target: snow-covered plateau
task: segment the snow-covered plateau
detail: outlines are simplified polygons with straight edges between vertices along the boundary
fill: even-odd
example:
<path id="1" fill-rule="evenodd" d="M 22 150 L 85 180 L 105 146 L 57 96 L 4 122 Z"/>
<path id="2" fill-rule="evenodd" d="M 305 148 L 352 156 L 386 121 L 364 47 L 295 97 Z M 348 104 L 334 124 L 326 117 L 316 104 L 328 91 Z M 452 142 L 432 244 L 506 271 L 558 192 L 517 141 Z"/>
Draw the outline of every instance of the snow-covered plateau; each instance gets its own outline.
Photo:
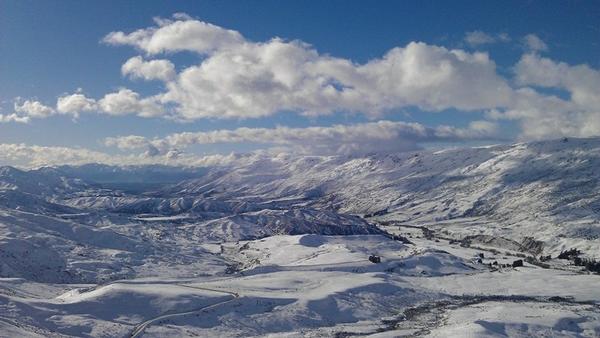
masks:
<path id="1" fill-rule="evenodd" d="M 201 168 L 182 168 L 162 166 L 113 167 L 96 164 L 28 169 L 0 167 L 0 337 L 521 337 L 600 337 L 600 278 L 595 261 L 600 260 L 600 138 L 559 140 L 483 147 L 358 156 L 238 155 L 230 164 Z"/>

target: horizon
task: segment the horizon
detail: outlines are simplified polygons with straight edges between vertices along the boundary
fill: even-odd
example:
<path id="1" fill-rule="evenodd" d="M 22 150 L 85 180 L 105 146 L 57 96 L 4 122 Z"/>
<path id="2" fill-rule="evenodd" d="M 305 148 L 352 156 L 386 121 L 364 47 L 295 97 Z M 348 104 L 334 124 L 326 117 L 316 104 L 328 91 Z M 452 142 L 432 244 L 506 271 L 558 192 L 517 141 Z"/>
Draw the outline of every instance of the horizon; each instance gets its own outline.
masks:
<path id="1" fill-rule="evenodd" d="M 231 153 L 217 156 L 212 155 L 187 158 L 187 162 L 183 161 L 174 163 L 165 162 L 161 163 L 157 162 L 128 163 L 120 164 L 114 161 L 107 162 L 95 161 L 83 161 L 71 163 L 64 163 L 60 161 L 55 163 L 42 162 L 38 163 L 32 162 L 25 165 L 0 163 L 0 168 L 11 168 L 26 172 L 46 169 L 77 168 L 92 166 L 135 170 L 154 167 L 159 168 L 181 169 L 186 171 L 192 169 L 209 169 L 219 167 L 236 167 L 248 164 L 245 160 L 258 160 L 268 158 L 274 159 L 283 157 L 290 158 L 322 157 L 352 159 L 369 158 L 379 156 L 396 156 L 413 153 L 435 154 L 448 151 L 458 151 L 472 149 L 484 149 L 506 147 L 512 147 L 525 144 L 531 146 L 547 143 L 567 143 L 571 146 L 579 141 L 584 143 L 594 140 L 600 142 L 600 136 L 594 137 L 562 137 L 553 139 L 519 142 L 493 143 L 478 145 L 452 145 L 448 144 L 437 147 L 420 148 L 393 152 L 375 152 L 345 155 L 322 155 L 288 152 L 280 152 L 274 153 L 258 151 L 250 152 Z"/>

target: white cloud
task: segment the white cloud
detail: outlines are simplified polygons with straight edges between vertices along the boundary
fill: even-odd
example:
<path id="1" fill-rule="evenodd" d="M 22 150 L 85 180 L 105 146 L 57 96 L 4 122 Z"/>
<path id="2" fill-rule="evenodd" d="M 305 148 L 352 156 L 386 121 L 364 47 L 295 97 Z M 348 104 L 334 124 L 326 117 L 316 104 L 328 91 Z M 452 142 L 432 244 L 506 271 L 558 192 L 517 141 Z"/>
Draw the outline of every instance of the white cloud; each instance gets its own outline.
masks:
<path id="1" fill-rule="evenodd" d="M 81 164 L 95 162 L 104 163 L 108 163 L 111 159 L 109 155 L 103 153 L 80 148 L 58 147 L 31 146 L 23 144 L 0 144 L 0 165 L 14 165 L 28 167 L 36 167 L 45 165 L 76 164 Z"/>
<path id="2" fill-rule="evenodd" d="M 600 71 L 596 70 L 585 64 L 581 65 L 571 66 L 562 62 L 556 62 L 548 58 L 544 58 L 534 54 L 525 54 L 515 67 L 517 81 L 521 84 L 564 89 L 570 93 L 573 102 L 588 110 L 600 110 Z"/>
<path id="3" fill-rule="evenodd" d="M 244 44 L 238 49 L 218 52 L 207 58 L 198 66 L 190 67 L 181 72 L 176 81 L 167 84 L 168 91 L 164 94 L 164 100 L 175 104 L 179 113 L 184 119 L 215 118 L 250 118 L 272 115 L 283 110 L 290 110 L 309 115 L 327 114 L 337 111 L 361 112 L 370 115 L 379 115 L 391 109 L 412 106 L 417 106 L 424 110 L 437 111 L 449 108 L 465 110 L 474 110 L 505 105 L 511 89 L 495 72 L 495 64 L 483 53 L 470 53 L 417 43 L 411 43 L 403 48 L 394 48 L 383 57 L 362 65 L 356 65 L 345 59 L 323 56 L 299 42 L 286 42 L 276 39 L 263 44 Z"/>
<path id="4" fill-rule="evenodd" d="M 75 116 L 79 116 L 79 113 L 92 111 L 97 110 L 97 106 L 95 100 L 87 97 L 83 94 L 79 93 L 72 94 L 67 94 L 62 96 L 58 98 L 56 108 L 58 112 L 65 114 L 71 114 Z"/>
<path id="5" fill-rule="evenodd" d="M 488 116 L 495 119 L 507 119 L 517 121 L 521 128 L 521 138 L 525 140 L 555 138 L 564 136 L 587 137 L 600 135 L 600 109 L 586 110 L 575 102 L 554 96 L 541 95 L 531 88 L 524 87 L 516 91 L 512 107 L 499 111 L 491 111 Z"/>
<path id="6" fill-rule="evenodd" d="M 230 143 L 250 143 L 274 146 L 283 146 L 288 149 L 303 153 L 332 154 L 352 154 L 376 151 L 402 151 L 416 149 L 420 143 L 492 139 L 498 134 L 494 123 L 482 121 L 473 122 L 469 128 L 464 129 L 447 126 L 441 126 L 434 128 L 424 126 L 417 123 L 411 123 L 387 121 L 374 122 L 350 125 L 337 125 L 326 127 L 291 128 L 287 127 L 265 128 L 240 128 L 232 130 L 219 130 L 204 132 L 189 132 L 173 134 L 161 139 L 148 139 L 144 137 L 135 135 L 105 139 L 105 145 L 117 147 L 122 150 L 145 149 L 147 154 L 165 154 L 175 149 L 184 149 L 192 145 L 203 144 Z"/>
<path id="7" fill-rule="evenodd" d="M 24 116 L 13 113 L 14 114 L 0 114 L 0 123 L 7 123 L 11 122 L 22 123 L 29 123 L 30 119 L 30 117 L 28 116 Z"/>
<path id="8" fill-rule="evenodd" d="M 156 102 L 156 98 L 148 98 L 140 99 L 139 94 L 129 89 L 123 88 L 116 92 L 107 94 L 98 102 L 99 108 L 104 112 L 111 115 L 117 115 L 136 114 L 143 117 L 149 117 L 162 116 L 164 111 L 161 105 Z"/>
<path id="9" fill-rule="evenodd" d="M 134 78 L 141 78 L 147 80 L 160 80 L 167 81 L 175 77 L 175 66 L 169 60 L 154 60 L 146 61 L 140 56 L 130 58 L 126 63 L 122 64 L 121 73 L 126 76 L 128 75 Z"/>
<path id="10" fill-rule="evenodd" d="M 543 51 L 547 51 L 548 47 L 546 43 L 536 35 L 534 34 L 527 34 L 523 39 L 523 43 L 526 48 L 531 51 L 536 52 Z"/>
<path id="11" fill-rule="evenodd" d="M 363 90 L 373 98 L 372 105 L 382 101 L 386 108 L 395 108 L 405 106 L 417 106 L 425 110 L 436 111 L 451 108 L 468 111 L 507 105 L 511 90 L 507 83 L 496 74 L 494 61 L 490 60 L 487 53 L 470 53 L 459 50 L 449 50 L 445 48 L 419 43 L 410 43 L 404 48 L 394 48 L 380 60 L 374 60 L 359 68 L 359 72 L 366 77 L 367 82 L 363 84 L 357 81 L 354 85 L 364 87 Z"/>
<path id="12" fill-rule="evenodd" d="M 17 102 L 14 103 L 14 108 L 15 112 L 23 116 L 27 116 L 31 118 L 45 118 L 54 114 L 55 114 L 55 110 L 52 108 L 44 105 L 38 101 L 29 100 L 25 100 L 25 101 L 21 103 Z"/>
<path id="13" fill-rule="evenodd" d="M 465 34 L 465 38 L 464 38 L 467 43 L 473 46 L 481 45 L 484 44 L 488 44 L 496 42 L 496 38 L 491 35 L 486 33 L 482 31 L 479 31 L 475 30 L 477 31 L 468 32 Z"/>
<path id="14" fill-rule="evenodd" d="M 568 93 L 568 99 L 550 95 L 543 95 L 531 88 L 525 87 L 515 91 L 512 105 L 503 111 L 493 111 L 489 117 L 500 119 L 511 119 L 519 122 L 522 132 L 521 137 L 525 139 L 540 139 L 567 136 L 587 137 L 600 135 L 600 72 L 586 65 L 579 65 L 573 66 L 542 57 L 534 53 L 524 55 L 515 67 L 516 83 L 525 86 L 530 85 L 555 89 L 561 89 Z"/>
<path id="15" fill-rule="evenodd" d="M 53 115 L 57 112 L 50 107 L 46 106 L 39 101 L 31 100 L 27 100 L 23 101 L 17 97 L 13 105 L 14 113 L 8 114 L 0 114 L 0 123 L 8 123 L 12 122 L 19 123 L 28 123 L 34 118 L 45 118 L 49 116 Z"/>
<path id="16" fill-rule="evenodd" d="M 573 66 L 541 57 L 537 54 L 548 49 L 544 41 L 532 33 L 524 37 L 523 43 L 529 51 L 515 67 L 515 81 L 509 81 L 497 73 L 495 62 L 485 53 L 446 48 L 414 41 L 402 47 L 393 48 L 381 56 L 364 63 L 322 54 L 306 43 L 275 38 L 262 42 L 249 41 L 237 32 L 177 14 L 171 19 L 155 19 L 156 25 L 129 33 L 113 31 L 102 40 L 108 44 L 134 46 L 145 54 L 126 60 L 121 70 L 125 77 L 162 81 L 162 91 L 148 97 L 126 88 L 107 94 L 97 101 L 79 92 L 59 97 L 55 112 L 76 115 L 81 112 L 93 111 L 115 115 L 133 114 L 144 117 L 159 117 L 181 120 L 194 120 L 210 118 L 256 118 L 269 116 L 286 111 L 312 116 L 344 112 L 363 114 L 372 119 L 406 108 L 416 107 L 423 111 L 436 112 L 451 109 L 467 112 L 487 111 L 489 119 L 511 119 L 520 124 L 522 138 L 543 138 L 567 135 L 578 136 L 600 135 L 600 119 L 598 115 L 600 104 L 600 76 L 598 71 L 586 65 Z M 36 101 L 25 101 L 13 115 L 0 115 L 0 122 L 27 122 L 30 118 L 52 116 L 54 110 Z M 199 62 L 177 72 L 174 64 L 166 59 L 148 59 L 158 54 L 166 57 L 181 51 L 196 52 Z M 509 35 L 475 31 L 465 34 L 465 41 L 472 45 L 510 41 Z M 490 132 L 495 126 L 489 122 L 477 121 L 467 128 L 468 132 Z M 540 87 L 565 90 L 571 96 L 567 99 L 546 94 Z M 252 142 L 251 135 L 259 130 L 231 135 L 231 131 L 216 131 Z M 266 142 L 288 145 L 279 139 L 269 140 L 273 131 L 259 135 Z M 458 138 L 460 132 L 449 127 L 439 127 L 437 136 L 444 130 Z M 165 152 L 151 141 L 148 154 Z M 353 129 L 348 133 L 360 140 L 364 135 Z M 323 136 L 314 130 L 304 130 L 302 135 L 313 133 L 316 138 Z M 413 143 L 423 141 L 415 133 Z M 281 130 L 289 138 L 294 132 Z M 337 139 L 345 140 L 344 135 L 336 134 Z M 214 139 L 222 136 L 210 134 Z"/>
<path id="17" fill-rule="evenodd" d="M 112 147 L 116 147 L 122 150 L 128 150 L 139 149 L 147 147 L 151 143 L 146 137 L 134 135 L 128 135 L 130 136 L 112 137 L 106 138 L 104 142 L 106 146 Z"/>
<path id="18" fill-rule="evenodd" d="M 44 105 L 38 101 L 29 100 L 19 103 L 19 98 L 14 104 L 15 113 L 8 115 L 0 115 L 0 123 L 13 122 L 27 123 L 34 118 L 46 118 L 58 114 L 69 114 L 76 117 L 81 113 L 94 111 L 116 116 L 122 115 L 133 114 L 143 117 L 166 117 L 164 107 L 160 102 L 161 98 L 160 95 L 146 98 L 141 98 L 139 94 L 129 89 L 122 88 L 115 92 L 107 94 L 101 99 L 97 101 L 78 92 L 73 94 L 65 94 L 57 99 L 56 109 Z"/>
<path id="19" fill-rule="evenodd" d="M 551 138 L 555 138 L 566 135 L 575 136 L 580 136 L 580 121 L 573 118 L 574 107 L 572 103 L 559 98 L 555 96 L 547 96 L 541 95 L 534 90 L 526 87 L 516 91 L 514 97 L 514 101 L 511 107 L 503 110 L 493 110 L 488 113 L 488 117 L 495 119 L 515 120 L 521 126 L 521 133 L 520 137 L 525 140 Z"/>
<path id="20" fill-rule="evenodd" d="M 107 94 L 98 102 L 79 93 L 60 97 L 57 106 L 57 112 L 75 114 L 85 111 L 98 110 L 112 115 L 135 114 L 146 117 L 164 117 L 185 120 L 195 120 L 205 118 L 253 118 L 269 116 L 286 110 L 308 115 L 320 115 L 343 111 L 376 117 L 395 109 L 415 106 L 427 111 L 439 111 L 451 108 L 468 111 L 497 108 L 507 105 L 512 90 L 507 82 L 495 72 L 495 64 L 486 53 L 472 53 L 414 42 L 402 47 L 393 48 L 382 57 L 363 64 L 356 64 L 349 60 L 320 54 L 310 46 L 300 41 L 286 41 L 276 38 L 260 43 L 248 41 L 239 33 L 178 14 L 173 20 L 156 19 L 157 25 L 130 33 L 114 32 L 104 37 L 106 43 L 132 45 L 150 54 L 192 51 L 202 55 L 199 65 L 187 67 L 176 75 L 174 64 L 167 60 L 145 60 L 140 56 L 129 59 L 122 65 L 122 73 L 127 76 L 162 80 L 167 91 L 142 99 L 139 94 L 127 89 Z"/>
<path id="21" fill-rule="evenodd" d="M 231 30 L 227 30 L 209 23 L 193 20 L 187 16 L 177 15 L 175 21 L 164 19 L 159 19 L 155 20 L 158 26 L 138 30 L 128 34 L 121 32 L 113 32 L 107 35 L 103 40 L 106 43 L 116 45 L 129 45 L 134 46 L 150 54 L 155 54 L 172 51 L 191 51 L 203 54 L 211 52 L 217 49 L 222 49 L 245 42 L 240 33 Z"/>
<path id="22" fill-rule="evenodd" d="M 168 154 L 161 156 L 115 155 L 83 148 L 62 147 L 54 146 L 44 146 L 20 144 L 0 144 L 0 165 L 9 165 L 26 168 L 33 168 L 45 166 L 64 165 L 79 165 L 91 163 L 98 163 L 112 165 L 142 165 L 155 164 L 189 166 L 196 166 L 200 167 L 204 166 L 225 165 L 235 162 L 252 160 L 257 154 L 202 155 L 182 154 L 175 156 Z"/>
<path id="23" fill-rule="evenodd" d="M 508 84 L 496 74 L 494 62 L 485 53 L 471 53 L 413 42 L 404 47 L 394 48 L 381 58 L 372 60 L 365 64 L 356 64 L 346 59 L 322 55 L 305 43 L 298 41 L 286 41 L 276 38 L 260 43 L 248 41 L 237 32 L 179 15 L 173 20 L 157 19 L 157 25 L 130 33 L 114 32 L 104 37 L 106 43 L 132 45 L 150 54 L 190 51 L 203 55 L 201 63 L 184 69 L 173 79 L 171 73 L 169 63 L 162 64 L 153 70 L 142 70 L 148 64 L 140 57 L 132 58 L 123 65 L 123 73 L 145 78 L 163 78 L 168 91 L 161 93 L 161 102 L 174 105 L 178 118 L 190 120 L 205 118 L 253 118 L 272 115 L 281 111 L 295 111 L 307 115 L 328 114 L 338 111 L 360 112 L 372 115 L 379 115 L 391 109 L 412 106 L 435 111 L 451 108 L 470 110 L 492 108 L 506 103 L 510 90 Z"/>
<path id="24" fill-rule="evenodd" d="M 469 45 L 475 47 L 486 44 L 492 44 L 498 42 L 507 42 L 511 41 L 510 36 L 506 33 L 501 33 L 494 35 L 489 34 L 485 32 L 478 30 L 474 30 L 476 31 L 467 32 L 464 38 L 465 42 Z"/>

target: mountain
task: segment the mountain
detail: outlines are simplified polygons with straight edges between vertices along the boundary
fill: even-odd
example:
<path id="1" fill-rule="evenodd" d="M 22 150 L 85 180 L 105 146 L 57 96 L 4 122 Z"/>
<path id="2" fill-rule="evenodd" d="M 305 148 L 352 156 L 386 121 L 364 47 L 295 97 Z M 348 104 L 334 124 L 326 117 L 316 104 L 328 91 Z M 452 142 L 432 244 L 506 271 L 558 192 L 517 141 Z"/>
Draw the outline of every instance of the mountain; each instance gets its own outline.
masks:
<path id="1" fill-rule="evenodd" d="M 45 265 L 42 260 L 35 263 L 61 271 L 73 280 L 96 280 L 137 273 L 148 260 L 181 259 L 194 250 L 184 243 L 212 243 L 245 240 L 285 234 L 357 235 L 382 233 L 374 224 L 424 226 L 442 236 L 500 247 L 508 245 L 537 254 L 554 254 L 575 246 L 591 257 L 600 257 L 600 139 L 571 139 L 440 151 L 429 150 L 394 154 L 375 154 L 365 157 L 331 156 L 254 156 L 227 166 L 198 169 L 163 167 L 131 167 L 123 168 L 94 165 L 75 167 L 44 168 L 27 171 L 6 167 L 0 168 L 0 223 L 2 227 L 0 253 L 8 258 L 0 271 L 2 276 L 23 276 L 36 259 L 32 257 L 25 262 L 21 248 L 31 246 L 30 254 L 59 258 Z M 81 267 L 97 259 L 108 259 L 106 273 Z M 115 187 L 145 181 L 149 183 L 139 192 Z M 72 256 L 79 246 L 85 247 L 87 261 Z M 105 258 L 105 250 L 115 250 L 121 254 Z M 112 190 L 99 183 L 116 184 Z M 69 279 L 56 275 L 52 280 Z M 130 263 L 124 264 L 119 255 Z"/>
<path id="2" fill-rule="evenodd" d="M 481 332 L 482 337 L 498 331 L 511 337 L 561 333 L 568 337 L 596 336 L 600 329 L 598 277 L 571 261 L 556 258 L 560 251 L 574 247 L 583 252 L 579 260 L 600 256 L 600 189 L 600 139 L 573 139 L 486 147 L 352 156 L 243 155 L 229 165 L 204 168 L 79 166 L 23 170 L 0 167 L 0 336 L 67 336 L 72 337 L 207 336 L 372 337 L 417 335 L 468 336 L 467 332 Z M 532 258 L 551 254 L 553 259 L 543 261 Z"/>
<path id="3" fill-rule="evenodd" d="M 115 190 L 121 190 L 134 193 L 142 192 L 148 189 L 155 189 L 170 184 L 176 183 L 183 180 L 197 178 L 204 175 L 204 168 L 177 167 L 162 165 L 150 165 L 138 166 L 134 165 L 120 166 L 112 166 L 100 164 L 87 164 L 79 166 L 60 166 L 53 169 L 65 177 L 81 179 L 97 187 Z"/>
<path id="4" fill-rule="evenodd" d="M 142 167 L 115 168 L 94 166 L 46 168 L 27 171 L 6 167 L 0 168 L 0 278 L 16 278 L 45 283 L 97 283 L 166 273 L 172 276 L 194 276 L 198 271 L 222 273 L 228 268 L 228 261 L 211 251 L 210 244 L 260 238 L 278 234 L 312 234 L 339 235 L 382 234 L 381 230 L 359 217 L 310 208 L 294 208 L 289 210 L 237 200 L 159 195 L 150 191 L 158 186 L 162 187 L 175 177 L 196 177 L 204 175 L 202 169 L 195 173 L 189 169 Z M 150 179 L 161 172 L 168 176 L 157 182 Z M 143 183 L 137 191 L 128 190 L 132 183 Z M 116 172 L 114 179 L 108 180 L 108 172 Z M 113 190 L 97 182 L 114 184 Z M 139 181 L 145 177 L 149 182 Z"/>
<path id="5" fill-rule="evenodd" d="M 61 196 L 86 189 L 87 185 L 79 178 L 73 177 L 68 177 L 61 175 L 60 171 L 55 168 L 43 168 L 27 171 L 20 170 L 9 166 L 0 167 L 0 191 L 13 190 L 22 193 L 26 193 L 49 198 L 56 196 Z"/>
<path id="6" fill-rule="evenodd" d="M 553 253 L 572 246 L 580 247 L 594 256 L 600 255 L 600 245 L 597 240 L 600 236 L 600 138 L 587 139 L 572 139 L 437 151 L 424 151 L 353 158 L 349 157 L 260 157 L 244 165 L 212 169 L 201 178 L 180 183 L 160 193 L 178 196 L 191 196 L 289 206 L 300 205 L 350 214 L 378 215 L 371 220 L 392 221 L 415 225 L 424 225 L 461 236 L 478 235 L 502 236 L 520 241 L 532 237 L 545 243 L 545 249 Z"/>

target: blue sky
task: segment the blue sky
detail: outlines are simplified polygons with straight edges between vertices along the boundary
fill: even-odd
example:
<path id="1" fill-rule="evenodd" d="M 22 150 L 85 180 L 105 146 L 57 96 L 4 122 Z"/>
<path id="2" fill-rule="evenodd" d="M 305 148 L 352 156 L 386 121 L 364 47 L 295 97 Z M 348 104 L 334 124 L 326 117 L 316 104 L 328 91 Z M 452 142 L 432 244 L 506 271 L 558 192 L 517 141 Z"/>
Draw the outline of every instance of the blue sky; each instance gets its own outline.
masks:
<path id="1" fill-rule="evenodd" d="M 600 128 L 600 108 L 595 107 L 600 64 L 600 3 L 596 1 L 507 1 L 500 2 L 374 1 L 255 1 L 239 2 L 217 1 L 0 1 L 0 113 L 5 119 L 0 125 L 0 144 L 26 144 L 30 146 L 85 148 L 111 155 L 150 149 L 161 156 L 172 150 L 207 154 L 268 148 L 298 148 L 294 142 L 303 143 L 302 128 L 364 125 L 375 130 L 371 133 L 353 130 L 312 130 L 321 142 L 334 144 L 321 152 L 339 153 L 340 149 L 359 149 L 361 144 L 383 142 L 372 133 L 389 132 L 384 149 L 402 150 L 417 146 L 463 143 L 493 143 L 521 139 L 540 139 L 567 136 L 596 136 Z M 277 83 L 265 83 L 265 74 L 288 77 L 289 69 L 280 74 L 275 68 L 280 60 L 262 64 L 256 78 L 239 75 L 252 86 L 263 84 L 270 88 L 260 92 L 241 87 L 237 78 L 227 87 L 218 81 L 190 89 L 166 90 L 184 70 L 239 53 L 252 58 L 244 46 L 252 42 L 257 53 L 277 36 L 285 43 L 299 41 L 308 44 L 296 51 L 304 57 L 314 51 L 318 55 L 301 66 L 336 59 L 355 66 L 340 75 L 330 61 L 315 75 L 312 69 L 298 75 L 304 79 L 315 76 L 281 94 Z M 127 42 L 106 39 L 107 34 L 118 31 L 127 34 L 140 29 L 157 29 L 185 21 L 214 25 L 221 31 L 232 30 L 242 37 L 234 41 L 235 52 L 212 46 L 208 52 L 184 46 L 153 52 L 131 40 Z M 140 117 L 140 112 L 113 108 L 112 112 L 102 111 L 102 97 L 126 89 L 140 100 L 164 94 L 151 117 Z M 142 80 L 139 67 L 125 74 L 121 65 L 138 55 L 144 64 L 154 60 L 166 60 L 176 71 L 169 79 Z M 242 128 L 261 129 L 260 136 L 235 135 L 217 140 L 204 134 L 183 143 L 159 141 L 170 135 Z M 382 59 L 394 48 L 402 49 L 393 61 L 403 65 L 401 71 L 382 62 L 372 71 L 399 72 L 393 79 L 365 75 L 361 66 Z M 79 93 L 94 102 L 88 111 L 59 110 L 56 99 Z M 311 86 L 326 77 L 339 92 L 336 99 L 323 96 Z M 219 95 L 232 95 L 251 106 L 240 110 L 240 106 L 214 107 L 232 98 L 211 99 Z M 456 60 L 456 49 L 471 56 L 478 52 L 488 53 L 486 62 Z M 343 82 L 360 73 L 376 83 L 386 83 L 386 87 L 360 88 L 361 80 Z M 472 98 L 490 94 L 481 88 L 492 88 L 507 96 L 502 100 Z M 138 136 L 136 146 L 116 141 L 107 146 L 106 138 Z M 255 104 L 274 93 L 295 97 Z M 448 79 L 438 79 L 444 61 L 451 63 Z M 390 88 L 414 70 L 406 87 Z M 187 36 L 181 43 L 192 45 L 204 36 Z M 378 121 L 412 123 L 408 125 L 374 126 Z M 36 114 L 28 103 L 36 102 L 48 109 Z M 268 129 L 290 127 L 276 139 Z M 344 88 L 357 91 L 349 98 L 340 96 Z M 224 86 L 213 93 L 206 93 L 206 86 Z M 206 100 L 184 101 L 201 94 L 208 95 Z M 388 99 L 384 107 L 373 113 L 371 108 Z M 427 60 L 422 63 L 408 64 L 414 56 Z M 171 21 L 160 24 L 152 20 L 157 17 Z M 415 88 L 414 82 L 422 82 L 424 87 Z M 458 129 L 448 134 L 447 127 Z M 416 126 L 430 129 L 416 131 Z M 175 12 L 187 15 L 172 17 Z"/>

